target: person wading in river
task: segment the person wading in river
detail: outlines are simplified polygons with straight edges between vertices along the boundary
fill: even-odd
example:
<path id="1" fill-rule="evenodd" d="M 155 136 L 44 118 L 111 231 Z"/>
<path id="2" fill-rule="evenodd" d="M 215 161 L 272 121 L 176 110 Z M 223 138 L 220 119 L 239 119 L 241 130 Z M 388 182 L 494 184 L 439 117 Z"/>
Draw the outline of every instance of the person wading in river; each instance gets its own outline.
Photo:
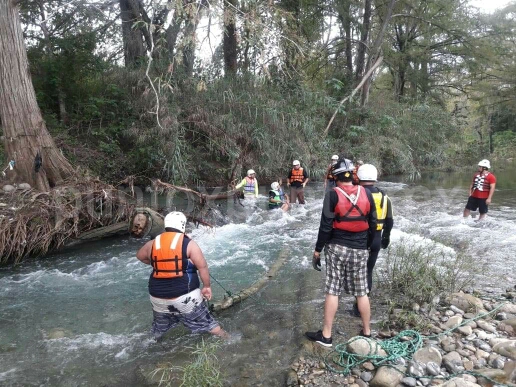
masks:
<path id="1" fill-rule="evenodd" d="M 334 166 L 337 162 L 339 158 L 339 156 L 337 155 L 333 155 L 331 159 L 331 163 L 328 167 L 326 173 L 324 182 L 324 186 L 325 192 L 329 190 L 332 190 L 336 185 L 335 176 L 333 176 L 332 171 L 332 170 Z"/>
<path id="2" fill-rule="evenodd" d="M 483 159 L 478 164 L 478 171 L 474 176 L 471 184 L 469 190 L 470 195 L 463 213 L 464 219 L 468 218 L 471 211 L 475 211 L 478 209 L 480 214 L 479 219 L 480 220 L 484 219 L 488 211 L 488 205 L 491 204 L 492 198 L 495 190 L 496 182 L 496 177 L 488 170 L 491 168 L 489 160 Z"/>
<path id="3" fill-rule="evenodd" d="M 243 187 L 244 197 L 249 198 L 253 198 L 258 197 L 259 192 L 258 189 L 258 184 L 255 171 L 252 169 L 247 170 L 247 176 L 237 185 L 236 185 L 235 189 L 239 189 Z"/>
<path id="4" fill-rule="evenodd" d="M 271 189 L 269 192 L 269 209 L 274 209 L 281 208 L 285 213 L 289 208 L 289 203 L 288 196 L 284 194 L 278 182 L 273 182 L 271 185 Z"/>
<path id="5" fill-rule="evenodd" d="M 305 204 L 304 195 L 304 188 L 309 180 L 306 170 L 300 167 L 300 163 L 297 159 L 293 161 L 293 166 L 287 179 L 287 184 L 290 188 L 290 203 L 296 204 L 296 198 L 299 202 L 299 204 Z"/>
<path id="6" fill-rule="evenodd" d="M 374 200 L 370 192 L 361 186 L 352 185 L 354 167 L 349 159 L 338 160 L 333 172 L 337 180 L 337 187 L 325 194 L 318 236 L 312 262 L 315 270 L 321 271 L 320 251 L 325 247 L 326 265 L 326 273 L 324 317 L 323 329 L 316 332 L 305 332 L 308 339 L 326 347 L 332 347 L 332 325 L 338 306 L 338 299 L 343 289 L 357 298 L 358 306 L 362 318 L 363 328 L 360 334 L 367 337 L 371 336 L 370 323 L 370 306 L 368 297 L 367 270 L 368 249 L 371 245 L 377 226 L 376 212 Z"/>
<path id="7" fill-rule="evenodd" d="M 360 181 L 360 185 L 367 189 L 371 194 L 374 200 L 377 217 L 377 226 L 369 252 L 369 256 L 367 262 L 367 280 L 369 292 L 372 290 L 372 278 L 373 270 L 379 254 L 380 248 L 386 249 L 390 243 L 390 234 L 393 227 L 393 223 L 392 206 L 390 198 L 381 190 L 374 185 L 377 180 L 378 173 L 376 167 L 370 164 L 363 164 L 358 170 L 357 175 Z M 355 301 L 352 311 L 354 316 L 360 317 L 360 313 L 358 309 L 358 305 Z"/>
<path id="8" fill-rule="evenodd" d="M 186 218 L 182 212 L 171 212 L 164 218 L 165 232 L 145 244 L 137 253 L 137 258 L 142 262 L 152 266 L 153 271 L 150 276 L 148 285 L 154 318 L 151 331 L 157 341 L 161 340 L 164 334 L 170 329 L 181 323 L 193 333 L 207 332 L 222 337 L 227 337 L 227 333 L 223 330 L 210 313 L 204 300 L 210 300 L 212 296 L 209 273 L 206 261 L 198 245 L 185 234 Z M 200 287 L 199 274 L 203 284 L 202 291 Z"/>

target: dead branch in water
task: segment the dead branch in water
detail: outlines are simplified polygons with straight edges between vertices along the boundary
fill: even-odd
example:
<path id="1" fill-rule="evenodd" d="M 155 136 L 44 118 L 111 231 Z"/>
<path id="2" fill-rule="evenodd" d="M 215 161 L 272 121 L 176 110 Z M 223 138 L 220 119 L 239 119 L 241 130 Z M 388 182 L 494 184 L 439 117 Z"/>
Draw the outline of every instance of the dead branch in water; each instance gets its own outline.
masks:
<path id="1" fill-rule="evenodd" d="M 192 195 L 197 198 L 203 204 L 210 200 L 218 200 L 233 197 L 239 190 L 232 190 L 224 192 L 217 194 L 203 194 L 199 192 L 192 189 L 186 187 L 182 187 L 163 182 L 159 179 L 152 179 L 153 189 L 163 191 L 169 190 L 183 192 L 188 195 Z"/>
<path id="2" fill-rule="evenodd" d="M 134 208 L 133 200 L 127 194 L 97 180 L 85 178 L 81 182 L 71 181 L 47 192 L 40 192 L 32 190 L 21 191 L 17 190 L 10 193 L 0 193 L 0 264 L 17 263 L 29 256 L 43 255 L 64 245 L 67 241 L 91 230 L 127 221 Z"/>

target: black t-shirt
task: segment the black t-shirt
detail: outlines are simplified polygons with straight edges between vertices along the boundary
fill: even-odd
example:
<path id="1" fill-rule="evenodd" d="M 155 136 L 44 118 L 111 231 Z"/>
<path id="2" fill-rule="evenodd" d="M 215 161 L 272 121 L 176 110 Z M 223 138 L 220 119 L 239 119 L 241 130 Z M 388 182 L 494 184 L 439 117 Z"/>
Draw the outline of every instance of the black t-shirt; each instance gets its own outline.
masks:
<path id="1" fill-rule="evenodd" d="M 297 188 L 302 186 L 302 182 L 297 181 L 293 182 L 291 180 L 291 183 L 290 183 L 292 187 L 296 187 Z M 303 168 L 303 181 L 305 181 L 308 177 L 307 173 L 305 168 Z M 289 170 L 288 175 L 288 179 L 291 179 L 292 173 L 293 168 Z"/>

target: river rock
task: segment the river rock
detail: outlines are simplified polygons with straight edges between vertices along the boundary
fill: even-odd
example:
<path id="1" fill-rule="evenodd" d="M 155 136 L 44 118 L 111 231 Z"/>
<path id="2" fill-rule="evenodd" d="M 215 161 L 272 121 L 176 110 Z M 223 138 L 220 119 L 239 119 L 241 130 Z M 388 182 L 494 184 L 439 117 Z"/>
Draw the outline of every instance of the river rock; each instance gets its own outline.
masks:
<path id="1" fill-rule="evenodd" d="M 476 374 L 480 374 L 492 379 L 499 381 L 503 381 L 506 379 L 506 375 L 504 371 L 502 370 L 496 369 L 484 368 L 482 369 L 478 369 L 476 370 Z M 493 386 L 492 382 L 491 382 L 486 379 L 481 377 L 482 376 L 477 375 L 477 383 L 483 386 Z"/>
<path id="2" fill-rule="evenodd" d="M 505 341 L 497 344 L 493 347 L 493 351 L 494 351 L 499 354 L 513 360 L 516 360 L 516 340 L 507 340 Z"/>
<path id="3" fill-rule="evenodd" d="M 492 325 L 482 320 L 478 320 L 477 323 L 478 327 L 484 330 L 489 332 L 494 333 L 496 332 L 496 328 Z"/>
<path id="4" fill-rule="evenodd" d="M 413 359 L 418 362 L 426 365 L 430 362 L 434 362 L 440 367 L 442 360 L 442 356 L 438 349 L 432 346 L 428 346 L 418 350 L 414 355 Z"/>
<path id="5" fill-rule="evenodd" d="M 299 384 L 297 373 L 293 370 L 291 370 L 288 372 L 286 384 L 288 387 L 292 387 L 300 385 Z"/>
<path id="6" fill-rule="evenodd" d="M 514 361 L 507 361 L 509 362 L 505 362 L 504 369 L 504 373 L 505 371 L 507 381 L 512 383 L 516 383 L 516 362 Z"/>
<path id="7" fill-rule="evenodd" d="M 512 327 L 515 332 L 516 330 L 516 318 L 510 318 L 512 319 L 508 319 L 504 320 L 504 324 L 508 325 Z"/>
<path id="8" fill-rule="evenodd" d="M 513 336 L 515 332 L 514 328 L 513 327 L 502 322 L 497 326 L 498 331 L 506 332 L 508 335 Z"/>
<path id="9" fill-rule="evenodd" d="M 431 361 L 426 364 L 426 370 L 429 375 L 434 376 L 438 376 L 440 373 L 441 372 L 440 367 L 441 366 L 436 363 Z"/>
<path id="10" fill-rule="evenodd" d="M 443 363 L 446 369 L 452 374 L 457 373 L 461 370 L 459 367 L 463 367 L 462 357 L 456 352 L 454 351 L 443 356 Z"/>
<path id="11" fill-rule="evenodd" d="M 15 191 L 15 187 L 12 185 L 4 185 L 2 189 L 3 189 L 4 192 L 9 193 Z"/>
<path id="12" fill-rule="evenodd" d="M 481 386 L 475 383 L 471 382 L 459 377 L 454 377 L 456 378 L 451 379 L 443 384 L 442 383 L 442 387 L 481 387 Z"/>
<path id="13" fill-rule="evenodd" d="M 495 319 L 496 317 L 496 320 L 500 321 L 507 320 L 508 316 L 507 318 L 507 313 L 503 312 L 499 313 L 497 313 Z"/>
<path id="14" fill-rule="evenodd" d="M 31 185 L 27 183 L 22 183 L 18 185 L 18 189 L 23 190 L 29 190 L 31 189 Z"/>
<path id="15" fill-rule="evenodd" d="M 415 378 L 410 377 L 406 377 L 402 379 L 401 382 L 404 386 L 415 387 L 417 384 L 417 382 Z"/>
<path id="16" fill-rule="evenodd" d="M 455 341 L 450 337 L 445 337 L 441 340 L 440 344 L 442 349 L 447 352 L 450 352 L 455 350 L 457 346 L 456 345 Z"/>
<path id="17" fill-rule="evenodd" d="M 459 292 L 451 295 L 449 300 L 450 304 L 455 306 L 460 309 L 466 312 L 477 312 L 485 308 L 484 307 L 482 300 L 469 294 L 465 294 L 464 292 Z"/>
<path id="18" fill-rule="evenodd" d="M 473 333 L 472 328 L 471 326 L 462 326 L 457 328 L 457 331 L 461 333 L 462 335 L 467 336 Z"/>
<path id="19" fill-rule="evenodd" d="M 361 373 L 360 378 L 362 380 L 365 382 L 368 382 L 372 380 L 373 376 L 370 372 L 365 371 Z"/>
<path id="20" fill-rule="evenodd" d="M 511 314 L 516 314 L 516 304 L 510 303 L 506 303 L 506 304 L 502 306 L 499 310 L 499 312 L 503 312 Z"/>
<path id="21" fill-rule="evenodd" d="M 408 369 L 408 373 L 416 377 L 420 377 L 424 376 L 426 366 L 422 365 L 416 361 L 412 360 L 409 363 Z"/>
<path id="22" fill-rule="evenodd" d="M 464 315 L 465 312 L 461 309 L 460 309 L 454 305 L 450 305 L 450 309 L 455 313 L 459 314 Z"/>
<path id="23" fill-rule="evenodd" d="M 480 349 L 477 349 L 475 356 L 480 359 L 481 358 L 487 359 L 489 357 L 489 353 Z"/>
<path id="24" fill-rule="evenodd" d="M 380 356 L 387 356 L 386 352 L 382 349 L 376 341 L 368 338 L 362 337 L 358 339 L 351 342 L 347 344 L 347 351 L 354 354 L 361 355 L 366 356 L 364 355 L 376 354 Z"/>
<path id="25" fill-rule="evenodd" d="M 450 329 L 455 327 L 461 324 L 463 320 L 463 317 L 460 315 L 456 315 L 451 317 L 450 317 L 448 321 L 444 324 L 447 329 Z"/>
<path id="26" fill-rule="evenodd" d="M 382 366 L 377 370 L 376 374 L 370 383 L 370 387 L 388 387 L 397 386 L 401 381 L 404 376 L 405 371 L 405 367 L 398 366 L 396 370 L 392 367 Z"/>

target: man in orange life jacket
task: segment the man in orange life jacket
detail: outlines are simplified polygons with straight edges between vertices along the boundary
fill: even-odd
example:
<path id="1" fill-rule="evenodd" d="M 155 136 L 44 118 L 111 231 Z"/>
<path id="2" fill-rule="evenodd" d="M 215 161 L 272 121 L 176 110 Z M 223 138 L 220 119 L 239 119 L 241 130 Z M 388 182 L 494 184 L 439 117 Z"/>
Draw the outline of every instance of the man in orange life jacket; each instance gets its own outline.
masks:
<path id="1" fill-rule="evenodd" d="M 287 184 L 290 188 L 290 203 L 296 204 L 296 197 L 300 204 L 305 204 L 304 195 L 304 188 L 309 181 L 308 176 L 305 170 L 300 166 L 300 162 L 297 160 L 293 160 L 293 167 L 287 179 Z"/>
<path id="2" fill-rule="evenodd" d="M 393 221 L 392 206 L 390 198 L 381 190 L 374 185 L 377 180 L 378 173 L 376 167 L 370 164 L 362 164 L 358 170 L 357 175 L 361 185 L 369 191 L 374 199 L 377 216 L 377 226 L 369 252 L 367 263 L 367 278 L 369 293 L 372 289 L 372 278 L 373 270 L 379 254 L 380 248 L 386 249 L 390 243 L 390 234 L 393 227 Z M 357 303 L 355 302 L 353 306 L 353 315 L 360 317 Z"/>
<path id="3" fill-rule="evenodd" d="M 206 261 L 198 245 L 185 234 L 186 218 L 182 212 L 171 212 L 164 218 L 165 232 L 145 244 L 137 253 L 137 258 L 144 263 L 152 266 L 153 270 L 150 276 L 148 285 L 154 318 L 151 331 L 156 340 L 160 340 L 167 331 L 181 323 L 193 333 L 208 332 L 216 336 L 226 337 L 227 335 L 210 313 L 204 300 L 210 300 L 212 296 L 209 273 Z M 200 288 L 199 274 L 203 283 L 202 291 Z"/>
<path id="4" fill-rule="evenodd" d="M 492 197 L 494 193 L 496 184 L 496 178 L 489 170 L 491 166 L 489 160 L 483 159 L 478 164 L 478 171 L 473 178 L 472 184 L 470 186 L 470 195 L 463 214 L 464 218 L 469 217 L 471 211 L 475 211 L 478 209 L 480 214 L 479 219 L 480 220 L 484 219 L 488 211 L 488 205 L 491 204 Z"/>
<path id="5" fill-rule="evenodd" d="M 323 209 L 316 247 L 313 256 L 313 268 L 321 271 L 320 253 L 325 247 L 326 265 L 326 273 L 324 318 L 323 329 L 316 332 L 305 332 L 306 337 L 326 347 L 332 347 L 332 325 L 338 306 L 338 299 L 343 289 L 357 298 L 358 306 L 362 318 L 363 328 L 359 335 L 367 337 L 371 336 L 370 321 L 370 306 L 368 297 L 367 270 L 368 249 L 372 243 L 377 225 L 376 211 L 373 197 L 369 191 L 360 186 L 352 185 L 354 167 L 351 161 L 347 159 L 337 161 L 333 173 L 337 179 L 337 187 L 326 193 L 323 204 Z"/>

